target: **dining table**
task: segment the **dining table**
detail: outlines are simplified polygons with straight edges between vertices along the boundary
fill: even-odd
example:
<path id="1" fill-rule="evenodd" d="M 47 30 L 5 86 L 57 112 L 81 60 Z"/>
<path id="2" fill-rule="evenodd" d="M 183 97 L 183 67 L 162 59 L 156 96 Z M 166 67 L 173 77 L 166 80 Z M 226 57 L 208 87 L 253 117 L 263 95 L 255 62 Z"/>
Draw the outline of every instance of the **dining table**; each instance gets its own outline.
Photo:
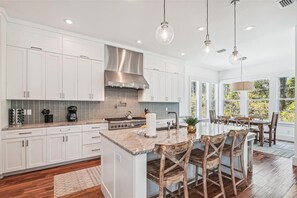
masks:
<path id="1" fill-rule="evenodd" d="M 264 127 L 269 125 L 270 123 L 271 125 L 271 122 L 266 120 L 258 120 L 254 119 L 256 120 L 250 120 L 250 125 L 253 126 L 257 126 L 259 130 L 259 138 L 260 146 L 263 146 L 264 144 Z M 230 118 L 229 121 L 229 125 L 230 123 L 232 124 L 236 124 L 236 119 L 234 118 Z M 215 122 L 219 121 L 218 117 L 217 119 L 216 117 Z"/>

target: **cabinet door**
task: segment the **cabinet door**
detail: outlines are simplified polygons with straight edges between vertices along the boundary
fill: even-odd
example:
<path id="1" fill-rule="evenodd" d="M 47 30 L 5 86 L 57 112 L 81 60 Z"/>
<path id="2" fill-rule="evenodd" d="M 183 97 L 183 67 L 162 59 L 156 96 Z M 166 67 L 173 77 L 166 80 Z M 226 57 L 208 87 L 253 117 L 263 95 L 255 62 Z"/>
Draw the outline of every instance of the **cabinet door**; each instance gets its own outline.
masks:
<path id="1" fill-rule="evenodd" d="M 185 79 L 183 74 L 179 74 L 179 80 L 178 84 L 179 82 L 178 86 L 179 84 L 178 96 L 179 102 L 184 102 L 184 97 L 185 89 L 184 91 L 185 87 Z"/>
<path id="2" fill-rule="evenodd" d="M 157 90 L 157 100 L 160 102 L 167 102 L 168 100 L 168 98 L 166 96 L 166 73 L 162 71 L 158 71 L 157 73 L 158 75 L 158 79 L 157 83 L 158 82 L 157 86 L 158 86 L 156 90 Z"/>
<path id="3" fill-rule="evenodd" d="M 41 51 L 33 50 L 28 50 L 28 55 L 27 76 L 27 87 L 28 93 L 27 98 L 30 99 L 45 99 L 45 52 Z"/>
<path id="4" fill-rule="evenodd" d="M 30 168 L 37 167 L 46 165 L 46 147 L 47 149 L 46 142 L 46 136 L 36 136 L 38 137 L 34 137 L 26 138 L 26 162 L 27 166 L 25 167 Z"/>
<path id="5" fill-rule="evenodd" d="M 179 102 L 179 74 L 177 73 L 173 73 L 172 76 L 172 102 Z"/>
<path id="6" fill-rule="evenodd" d="M 77 58 L 75 57 L 67 56 L 63 56 L 63 98 L 67 100 L 77 100 L 77 82 L 78 84 L 77 75 Z"/>
<path id="7" fill-rule="evenodd" d="M 19 139 L 14 139 L 2 140 L 3 156 L 3 171 L 4 173 L 16 171 L 25 169 L 26 167 L 25 139 L 23 138 Z"/>
<path id="8" fill-rule="evenodd" d="M 52 164 L 61 162 L 65 161 L 65 139 L 64 134 L 60 134 L 58 135 L 53 135 L 47 136 L 47 164 Z"/>
<path id="9" fill-rule="evenodd" d="M 62 94 L 62 56 L 58 54 L 48 53 L 46 53 L 46 62 L 45 60 L 46 68 L 46 99 L 49 100 L 60 100 L 62 97 L 61 92 Z"/>
<path id="10" fill-rule="evenodd" d="M 165 94 L 166 92 L 166 98 L 168 102 L 171 102 L 173 100 L 173 96 L 172 92 L 173 80 L 172 82 L 173 78 L 173 74 L 171 73 L 166 73 L 166 89 Z"/>
<path id="11" fill-rule="evenodd" d="M 26 98 L 27 84 L 26 80 L 27 58 L 27 50 L 20 48 L 7 46 L 7 65 L 6 69 L 7 86 L 6 91 L 7 89 L 7 99 L 24 99 Z"/>
<path id="12" fill-rule="evenodd" d="M 105 98 L 104 91 L 105 93 L 104 78 L 104 67 L 103 62 L 92 60 L 92 96 L 92 100 L 97 101 L 104 101 L 104 96 Z"/>
<path id="13" fill-rule="evenodd" d="M 66 159 L 67 161 L 81 158 L 82 154 L 82 137 L 81 133 L 70 133 L 66 134 Z"/>
<path id="14" fill-rule="evenodd" d="M 92 99 L 91 95 L 92 89 L 92 63 L 90 59 L 84 59 L 78 58 L 78 100 L 86 100 L 84 101 L 90 100 Z"/>

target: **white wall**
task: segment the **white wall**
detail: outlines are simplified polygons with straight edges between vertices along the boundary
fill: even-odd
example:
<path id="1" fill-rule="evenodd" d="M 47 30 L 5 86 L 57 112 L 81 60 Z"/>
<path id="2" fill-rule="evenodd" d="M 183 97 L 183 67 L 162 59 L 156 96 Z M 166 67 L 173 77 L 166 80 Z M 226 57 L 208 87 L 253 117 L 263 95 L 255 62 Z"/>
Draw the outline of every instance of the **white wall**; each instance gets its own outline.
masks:
<path id="1" fill-rule="evenodd" d="M 293 165 L 297 166 L 297 127 L 295 127 L 294 135 L 294 139 L 295 143 L 294 147 L 295 151 L 295 155 L 292 159 Z M 297 26 L 295 26 L 295 77 L 297 77 Z M 297 115 L 297 105 L 296 100 L 297 96 L 297 92 L 295 90 L 295 115 Z M 297 125 L 297 116 L 295 116 L 295 126 Z M 295 79 L 295 87 L 297 87 L 297 82 Z"/>
<path id="2" fill-rule="evenodd" d="M 190 90 L 191 92 L 190 82 L 194 80 L 197 81 L 201 82 L 218 83 L 219 79 L 219 75 L 217 71 L 209 70 L 211 69 L 206 69 L 205 67 L 197 65 L 186 64 L 185 71 L 185 102 L 181 103 L 180 106 L 180 115 L 183 116 L 189 116 L 190 114 Z"/>

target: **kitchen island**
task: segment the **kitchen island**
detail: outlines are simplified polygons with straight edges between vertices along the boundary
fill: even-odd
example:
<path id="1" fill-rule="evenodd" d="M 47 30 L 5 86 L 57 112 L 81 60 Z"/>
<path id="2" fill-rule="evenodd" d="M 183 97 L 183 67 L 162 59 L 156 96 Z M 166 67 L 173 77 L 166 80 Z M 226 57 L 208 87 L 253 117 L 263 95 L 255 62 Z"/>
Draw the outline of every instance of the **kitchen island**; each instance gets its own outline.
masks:
<path id="1" fill-rule="evenodd" d="M 139 129 L 130 129 L 110 131 L 102 132 L 101 135 L 102 140 L 101 145 L 102 150 L 101 157 L 102 174 L 101 183 L 101 188 L 103 193 L 106 198 L 140 198 L 149 197 L 158 194 L 158 186 L 147 179 L 147 161 L 154 159 L 158 157 L 153 151 L 155 144 L 173 144 L 186 141 L 190 139 L 194 140 L 194 148 L 201 147 L 200 139 L 201 135 L 215 135 L 229 132 L 231 130 L 237 130 L 242 129 L 239 127 L 226 125 L 212 124 L 207 122 L 197 123 L 197 132 L 194 134 L 188 134 L 186 128 L 184 128 L 177 130 L 173 129 L 169 131 L 166 130 L 157 132 L 157 138 L 147 138 L 139 134 Z M 248 155 L 252 153 L 247 150 L 253 151 L 251 147 L 249 150 L 247 144 L 251 145 L 254 138 L 254 134 L 249 134 L 246 143 L 244 155 L 246 167 L 251 164 L 248 159 Z M 188 178 L 190 179 L 194 177 L 194 168 L 190 164 Z M 222 159 L 228 163 L 229 159 Z M 174 185 L 171 189 L 175 189 Z"/>

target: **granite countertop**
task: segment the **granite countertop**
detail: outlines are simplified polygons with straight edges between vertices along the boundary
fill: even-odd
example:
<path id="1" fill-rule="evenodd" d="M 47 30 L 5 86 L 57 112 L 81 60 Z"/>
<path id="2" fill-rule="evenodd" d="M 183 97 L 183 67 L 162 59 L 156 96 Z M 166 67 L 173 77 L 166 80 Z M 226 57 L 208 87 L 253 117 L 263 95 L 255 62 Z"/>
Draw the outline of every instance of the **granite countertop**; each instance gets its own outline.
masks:
<path id="1" fill-rule="evenodd" d="M 157 131 L 157 138 L 147 138 L 142 135 L 139 135 L 139 132 L 144 129 L 136 128 L 138 129 L 129 129 L 101 132 L 101 135 L 108 139 L 125 150 L 133 155 L 137 155 L 152 152 L 156 144 L 173 144 L 186 141 L 193 138 L 194 142 L 200 140 L 201 135 L 215 135 L 224 133 L 228 133 L 231 130 L 238 130 L 243 128 L 240 127 L 229 125 L 213 124 L 205 122 L 196 124 L 197 132 L 193 134 L 188 134 L 186 128 L 182 128 L 178 130 L 174 129 L 169 131 L 165 130 L 163 131 Z"/>
<path id="2" fill-rule="evenodd" d="M 61 126 L 68 126 L 81 125 L 94 124 L 107 123 L 107 121 L 102 119 L 93 119 L 89 120 L 73 122 L 58 122 L 48 123 L 30 124 L 24 124 L 20 126 L 10 126 L 2 128 L 2 131 L 13 130 L 31 129 L 38 128 L 58 127 Z"/>

